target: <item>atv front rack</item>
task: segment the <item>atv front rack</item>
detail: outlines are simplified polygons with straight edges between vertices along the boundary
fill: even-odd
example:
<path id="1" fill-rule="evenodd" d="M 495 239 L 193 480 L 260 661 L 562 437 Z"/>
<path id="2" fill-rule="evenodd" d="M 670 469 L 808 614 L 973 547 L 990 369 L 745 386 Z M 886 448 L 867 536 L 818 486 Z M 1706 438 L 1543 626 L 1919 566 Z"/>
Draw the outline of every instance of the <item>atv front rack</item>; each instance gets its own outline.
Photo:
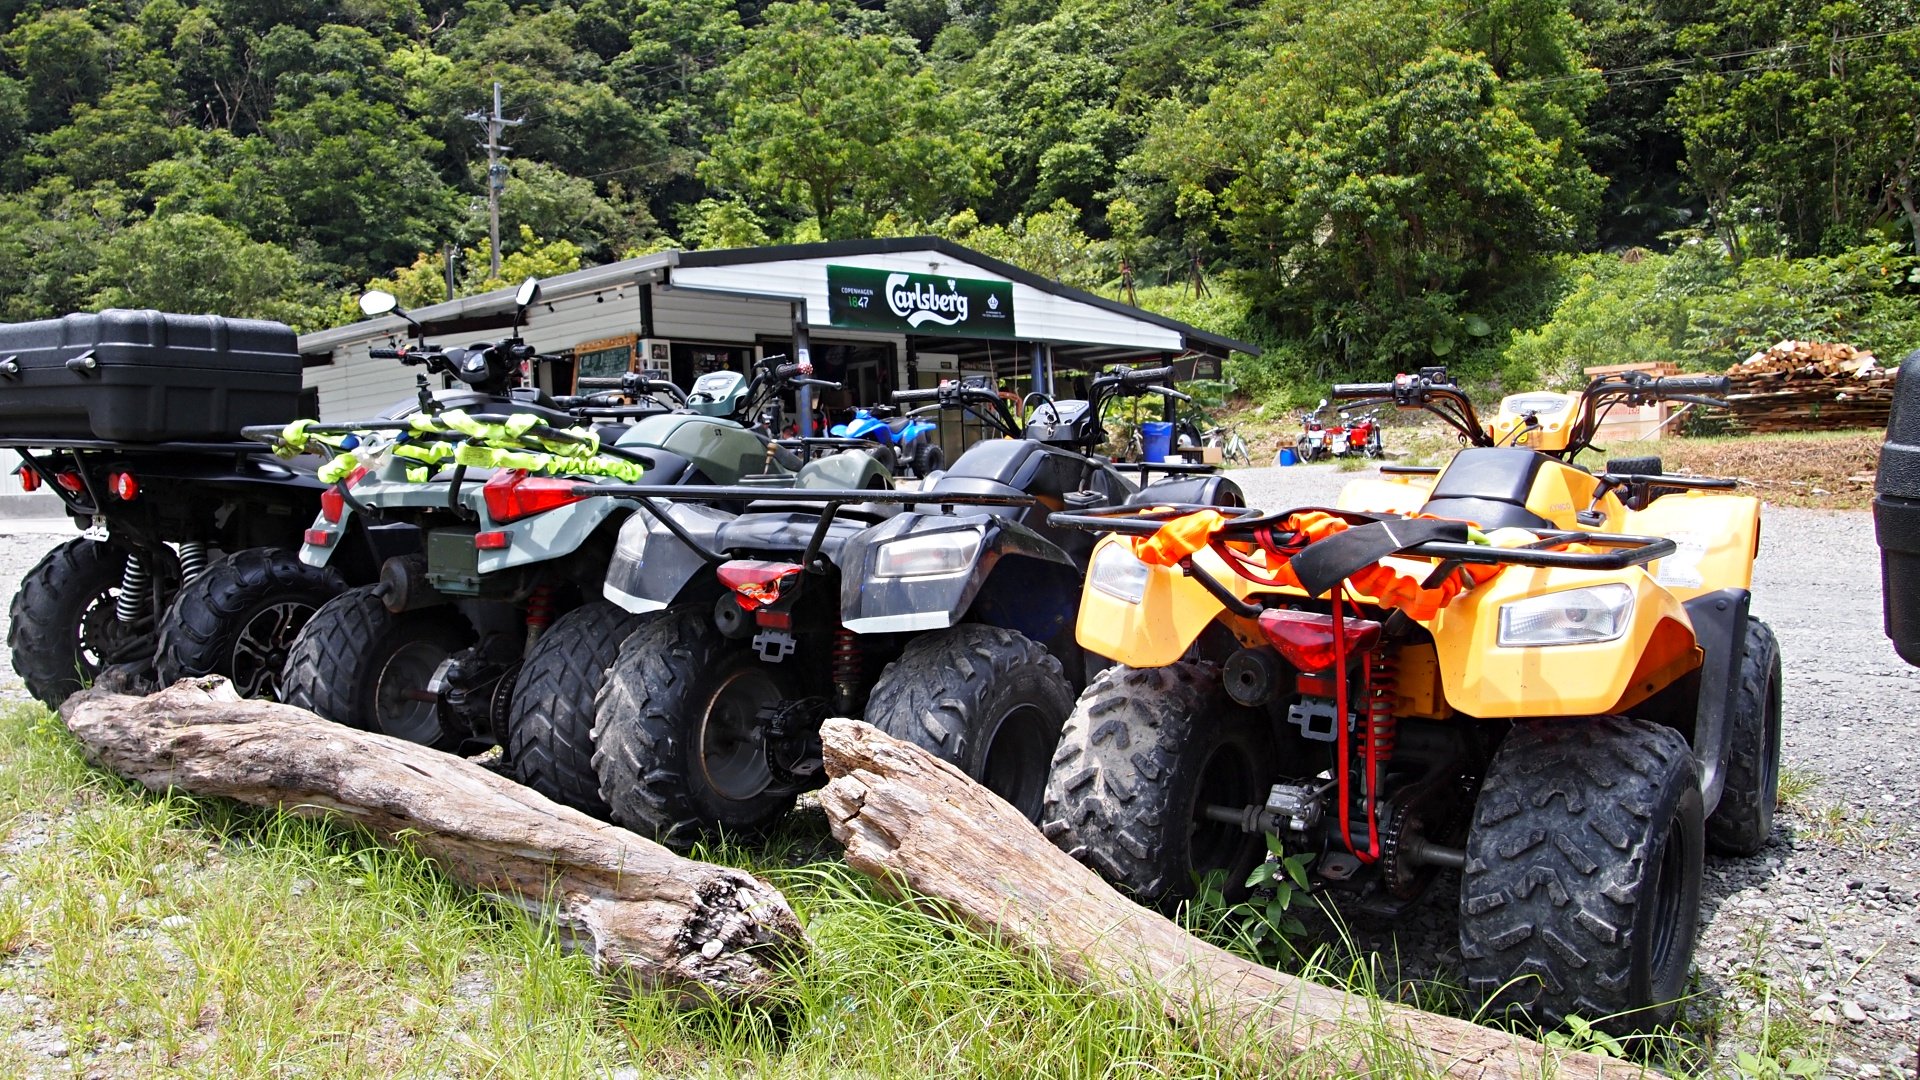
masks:
<path id="1" fill-rule="evenodd" d="M 818 503 L 823 511 L 800 560 L 811 572 L 823 570 L 816 560 L 836 517 L 844 507 L 855 505 L 937 506 L 943 514 L 958 506 L 993 506 L 1028 507 L 1040 503 L 1036 496 L 981 493 L 908 491 L 871 489 L 815 489 L 712 485 L 625 485 L 579 484 L 572 493 L 581 497 L 627 498 L 635 500 L 665 526 L 668 531 L 706 562 L 717 564 L 730 558 L 728 553 L 712 551 L 687 532 L 656 500 L 716 503 Z M 749 505 L 745 513 L 755 512 Z"/>

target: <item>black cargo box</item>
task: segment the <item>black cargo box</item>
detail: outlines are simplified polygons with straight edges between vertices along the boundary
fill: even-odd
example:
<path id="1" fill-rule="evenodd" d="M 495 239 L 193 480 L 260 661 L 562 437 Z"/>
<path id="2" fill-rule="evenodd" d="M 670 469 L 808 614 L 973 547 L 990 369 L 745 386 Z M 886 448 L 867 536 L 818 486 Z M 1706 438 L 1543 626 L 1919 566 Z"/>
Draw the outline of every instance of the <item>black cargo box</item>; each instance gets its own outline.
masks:
<path id="1" fill-rule="evenodd" d="M 1877 539 L 1882 551 L 1883 593 L 1886 633 L 1906 662 L 1920 666 L 1920 350 L 1913 351 L 1902 361 L 1896 383 L 1894 404 L 1880 458 L 1874 506 Z"/>
<path id="2" fill-rule="evenodd" d="M 58 319 L 0 325 L 0 436 L 114 440 L 131 442 L 232 440 L 245 425 L 286 422 L 296 418 L 302 379 L 295 336 L 289 327 L 276 322 L 112 309 L 96 314 L 72 314 Z"/>

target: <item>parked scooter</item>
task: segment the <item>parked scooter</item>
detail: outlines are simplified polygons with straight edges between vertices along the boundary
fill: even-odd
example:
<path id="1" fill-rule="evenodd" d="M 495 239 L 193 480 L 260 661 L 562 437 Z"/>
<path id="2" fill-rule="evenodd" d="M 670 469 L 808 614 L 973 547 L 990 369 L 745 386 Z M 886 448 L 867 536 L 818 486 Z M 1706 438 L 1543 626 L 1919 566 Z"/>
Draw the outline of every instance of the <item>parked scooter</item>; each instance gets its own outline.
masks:
<path id="1" fill-rule="evenodd" d="M 923 479 L 942 468 L 945 463 L 944 450 L 936 440 L 938 425 L 930 421 L 895 415 L 891 406 L 857 407 L 850 422 L 832 426 L 829 434 L 838 438 L 869 440 L 884 448 L 883 459 L 904 468 L 910 468 L 915 476 Z"/>
<path id="2" fill-rule="evenodd" d="M 797 794 L 822 782 L 818 725 L 827 715 L 858 715 L 955 763 L 1031 816 L 1036 816 L 1049 760 L 1075 690 L 1089 675 L 1084 655 L 1071 640 L 1070 625 L 1092 538 L 1046 524 L 1052 510 L 1171 500 L 1240 505 L 1239 489 L 1220 476 L 1187 476 L 1139 488 L 1108 460 L 1092 454 L 1101 441 L 1100 408 L 1113 396 L 1178 393 L 1160 385 L 1171 369 L 1108 372 L 1094 379 L 1087 402 L 1034 395 L 1024 424 L 989 384 L 964 381 L 895 394 L 895 401 L 969 412 L 1008 437 L 979 442 L 916 492 L 817 491 L 770 494 L 741 513 L 682 502 L 628 520 L 608 574 L 607 595 L 629 611 L 666 613 L 628 637 L 599 697 L 594 760 L 616 821 L 682 846 L 710 830 L 755 830 L 783 815 Z M 609 488 L 613 497 L 705 500 L 739 498 L 739 489 L 667 489 Z M 1154 465 L 1143 469 L 1202 474 L 1207 466 Z"/>
<path id="3" fill-rule="evenodd" d="M 1324 459 L 1330 455 L 1330 433 L 1318 417 L 1329 403 L 1323 397 L 1317 409 L 1301 414 L 1303 429 L 1296 441 L 1295 452 L 1299 462 L 1308 463 Z"/>

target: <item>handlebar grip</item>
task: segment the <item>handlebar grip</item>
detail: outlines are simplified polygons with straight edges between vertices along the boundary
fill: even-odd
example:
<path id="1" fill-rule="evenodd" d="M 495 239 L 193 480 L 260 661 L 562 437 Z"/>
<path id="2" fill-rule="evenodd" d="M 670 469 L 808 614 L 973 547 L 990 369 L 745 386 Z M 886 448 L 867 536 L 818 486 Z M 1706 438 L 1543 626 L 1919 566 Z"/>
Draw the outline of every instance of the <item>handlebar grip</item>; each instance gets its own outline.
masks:
<path id="1" fill-rule="evenodd" d="M 1659 378 L 1654 381 L 1654 389 L 1661 394 L 1725 394 L 1731 390 L 1730 380 L 1725 375 L 1693 375 L 1691 376 L 1671 376 Z"/>
<path id="2" fill-rule="evenodd" d="M 1134 369 L 1125 373 L 1122 378 L 1125 383 L 1136 386 L 1153 384 L 1173 377 L 1174 369 L 1170 365 L 1152 368 Z"/>
<path id="3" fill-rule="evenodd" d="M 369 348 L 369 357 L 377 359 L 398 359 L 402 358 L 403 354 L 401 350 L 388 348 Z"/>
<path id="4" fill-rule="evenodd" d="M 903 390 L 893 392 L 891 396 L 893 401 L 897 403 L 930 402 L 939 400 L 940 392 L 938 388 L 931 388 L 927 389 Z"/>
<path id="5" fill-rule="evenodd" d="M 1394 393 L 1394 383 L 1359 383 L 1357 384 L 1336 384 L 1331 388 L 1330 397 L 1334 399 L 1360 399 L 1378 397 L 1391 397 Z"/>

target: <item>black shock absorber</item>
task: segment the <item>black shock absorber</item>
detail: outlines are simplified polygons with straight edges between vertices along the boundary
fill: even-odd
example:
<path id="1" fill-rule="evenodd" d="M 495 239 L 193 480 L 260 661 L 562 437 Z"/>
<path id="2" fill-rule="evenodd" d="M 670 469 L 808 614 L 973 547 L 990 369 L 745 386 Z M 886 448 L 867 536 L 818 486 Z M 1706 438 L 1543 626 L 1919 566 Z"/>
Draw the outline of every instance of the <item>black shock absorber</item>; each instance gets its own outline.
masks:
<path id="1" fill-rule="evenodd" d="M 193 581 L 205 571 L 210 561 L 211 546 L 203 541 L 184 541 L 179 544 L 179 559 L 181 571 L 181 584 Z"/>
<path id="2" fill-rule="evenodd" d="M 143 556 L 136 552 L 129 554 L 124 567 L 119 591 L 115 605 L 116 618 L 123 623 L 134 623 L 140 619 L 152 594 L 152 578 Z"/>
<path id="3" fill-rule="evenodd" d="M 852 715 L 862 683 L 863 671 L 863 657 L 858 635 L 842 626 L 835 631 L 832 659 L 832 675 L 835 691 L 835 708 L 842 715 Z"/>

